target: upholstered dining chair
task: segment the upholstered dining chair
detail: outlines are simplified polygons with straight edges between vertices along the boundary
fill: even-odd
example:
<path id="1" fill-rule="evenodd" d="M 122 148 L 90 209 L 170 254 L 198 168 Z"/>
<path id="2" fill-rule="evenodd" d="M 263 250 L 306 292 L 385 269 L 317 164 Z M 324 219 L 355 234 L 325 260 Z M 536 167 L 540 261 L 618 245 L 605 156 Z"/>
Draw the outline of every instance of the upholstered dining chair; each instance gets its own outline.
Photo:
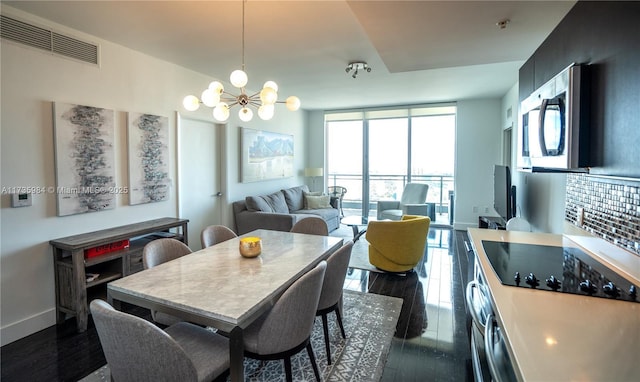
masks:
<path id="1" fill-rule="evenodd" d="M 313 269 L 302 276 L 289 287 L 275 303 L 271 310 L 261 316 L 244 330 L 243 336 L 245 355 L 250 358 L 261 360 L 269 360 L 284 359 L 286 381 L 292 382 L 291 357 L 306 348 L 309 357 L 311 362 L 316 380 L 321 381 L 310 339 L 321 292 L 324 275 L 327 267 L 326 261 L 322 261 Z"/>
<path id="2" fill-rule="evenodd" d="M 148 321 L 136 316 L 116 310 L 104 300 L 96 299 L 90 302 L 90 309 L 96 328 L 111 374 L 112 380 L 121 382 L 158 381 L 212 381 L 228 371 L 230 362 L 228 339 L 220 335 L 193 324 L 182 321 L 163 330 Z"/>
<path id="3" fill-rule="evenodd" d="M 145 270 L 188 254 L 192 253 L 191 249 L 185 244 L 177 239 L 169 238 L 155 239 L 144 246 L 143 251 L 143 266 Z M 151 311 L 152 319 L 156 322 L 168 326 L 176 323 L 182 320 L 172 315 L 165 313 L 156 311 L 152 309 Z"/>
<path id="4" fill-rule="evenodd" d="M 204 228 L 201 233 L 201 244 L 203 248 L 209 247 L 224 241 L 237 237 L 236 233 L 228 227 L 221 225 L 211 225 Z"/>
<path id="5" fill-rule="evenodd" d="M 337 205 L 333 206 L 339 209 L 341 217 L 342 216 L 344 216 L 343 205 L 344 196 L 347 192 L 347 188 L 342 186 L 329 186 L 328 189 L 328 194 L 337 201 Z"/>
<path id="6" fill-rule="evenodd" d="M 367 227 L 366 239 L 369 244 L 369 263 L 382 270 L 392 272 L 404 272 L 412 270 L 424 256 L 427 237 L 430 225 L 430 217 L 424 216 L 403 215 L 401 221 L 386 220 L 380 221 L 370 221 Z"/>
<path id="7" fill-rule="evenodd" d="M 407 183 L 404 188 L 400 201 L 377 201 L 377 220 L 401 220 L 402 215 L 414 215 L 429 216 L 429 206 L 426 202 L 427 194 L 429 186 L 427 184 L 415 183 Z"/>
<path id="8" fill-rule="evenodd" d="M 325 236 L 329 235 L 328 227 L 325 221 L 321 218 L 313 216 L 309 216 L 311 217 L 306 217 L 296 222 L 291 229 L 290 232 L 295 233 L 301 233 Z"/>
<path id="9" fill-rule="evenodd" d="M 330 349 L 328 325 L 328 314 L 332 312 L 336 312 L 336 318 L 343 338 L 346 339 L 346 336 L 342 320 L 342 294 L 353 245 L 353 241 L 348 241 L 327 259 L 327 268 L 325 274 L 316 316 L 320 315 L 322 319 L 327 360 L 330 366 L 332 362 Z"/>

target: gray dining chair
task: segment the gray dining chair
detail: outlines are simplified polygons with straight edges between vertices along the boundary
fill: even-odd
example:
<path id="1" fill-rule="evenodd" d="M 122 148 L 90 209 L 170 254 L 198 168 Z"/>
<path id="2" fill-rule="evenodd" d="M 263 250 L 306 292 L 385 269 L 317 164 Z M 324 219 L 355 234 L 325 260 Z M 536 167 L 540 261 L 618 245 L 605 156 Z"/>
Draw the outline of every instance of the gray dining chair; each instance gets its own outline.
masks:
<path id="1" fill-rule="evenodd" d="M 311 217 L 306 217 L 296 222 L 291 228 L 290 232 L 295 233 L 314 234 L 312 235 L 328 236 L 329 234 L 328 227 L 325 221 L 321 217 L 309 216 Z"/>
<path id="2" fill-rule="evenodd" d="M 143 265 L 144 269 L 148 269 L 191 253 L 193 252 L 187 245 L 177 239 L 169 238 L 164 238 L 150 241 L 143 249 Z M 151 309 L 152 319 L 157 323 L 168 326 L 176 323 L 182 321 L 181 319 L 172 315 Z"/>
<path id="3" fill-rule="evenodd" d="M 220 335 L 193 324 L 185 322 L 177 323 L 163 330 L 148 321 L 136 316 L 116 310 L 104 300 L 96 299 L 90 302 L 90 309 L 113 381 L 124 382 L 157 381 L 211 381 L 228 372 L 230 363 L 228 339 Z"/>
<path id="4" fill-rule="evenodd" d="M 313 269 L 302 276 L 289 287 L 275 303 L 273 307 L 245 329 L 243 336 L 245 351 L 245 356 L 259 360 L 284 360 L 285 374 L 287 382 L 292 382 L 291 357 L 306 348 L 311 362 L 316 380 L 321 381 L 310 339 L 320 296 L 324 276 L 327 265 L 326 261 L 322 261 Z"/>
<path id="5" fill-rule="evenodd" d="M 320 298 L 316 314 L 316 316 L 321 316 L 322 320 L 324 334 L 325 346 L 328 364 L 331 364 L 330 344 L 329 340 L 328 319 L 328 313 L 335 312 L 337 321 L 343 338 L 346 339 L 346 336 L 342 320 L 342 300 L 343 288 L 347 272 L 353 245 L 353 241 L 348 241 L 327 259 L 327 268 L 325 274 Z"/>
<path id="6" fill-rule="evenodd" d="M 211 225 L 204 228 L 201 233 L 201 240 L 202 248 L 210 247 L 221 242 L 229 240 L 233 238 L 237 237 L 236 233 L 229 228 L 225 226 L 221 225 Z"/>

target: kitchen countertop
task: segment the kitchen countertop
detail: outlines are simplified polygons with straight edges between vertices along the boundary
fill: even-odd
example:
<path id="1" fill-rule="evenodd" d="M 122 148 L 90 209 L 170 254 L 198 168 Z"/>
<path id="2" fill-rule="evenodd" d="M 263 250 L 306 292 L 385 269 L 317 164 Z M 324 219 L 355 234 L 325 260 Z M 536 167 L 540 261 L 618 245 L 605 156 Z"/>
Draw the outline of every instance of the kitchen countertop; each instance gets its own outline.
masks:
<path id="1" fill-rule="evenodd" d="M 640 376 L 640 303 L 636 303 L 560 293 L 556 293 L 502 285 L 489 263 L 481 242 L 486 240 L 580 248 L 640 286 L 640 257 L 617 247 L 601 239 L 589 237 L 469 228 L 468 233 L 489 290 L 496 318 L 507 340 L 507 347 L 512 360 L 516 363 L 516 374 L 520 380 L 529 381 L 637 381 Z"/>

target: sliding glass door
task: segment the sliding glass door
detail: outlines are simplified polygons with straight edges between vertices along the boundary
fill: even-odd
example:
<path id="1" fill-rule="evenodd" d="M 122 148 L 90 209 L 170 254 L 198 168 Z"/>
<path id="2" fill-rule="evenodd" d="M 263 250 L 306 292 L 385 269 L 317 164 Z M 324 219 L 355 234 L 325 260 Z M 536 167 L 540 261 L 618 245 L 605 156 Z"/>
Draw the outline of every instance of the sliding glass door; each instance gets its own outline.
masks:
<path id="1" fill-rule="evenodd" d="M 453 181 L 455 134 L 455 105 L 439 105 L 407 108 L 382 109 L 326 113 L 328 184 L 347 187 L 348 191 L 344 198 L 343 207 L 346 215 L 377 216 L 376 205 L 378 200 L 399 200 L 407 182 L 429 183 L 428 202 L 433 204 L 434 211 L 439 216 L 431 216 L 448 225 L 449 192 L 453 192 Z"/>
<path id="2" fill-rule="evenodd" d="M 343 206 L 343 211 L 346 207 L 350 215 L 360 215 L 361 213 L 363 167 L 363 120 L 346 120 L 342 121 L 335 121 L 331 123 L 331 133 L 327 135 L 327 146 L 332 148 L 326 159 L 327 163 L 328 186 L 341 186 L 346 188 L 347 192 L 344 197 Z"/>
<path id="3" fill-rule="evenodd" d="M 366 179 L 368 179 L 368 194 L 362 197 L 369 197 L 369 214 L 375 216 L 376 212 L 376 201 L 381 200 L 391 200 L 400 198 L 404 185 L 407 181 L 407 164 L 409 148 L 408 143 L 408 118 L 391 118 L 389 119 L 373 119 L 368 121 L 368 138 L 369 160 L 363 162 L 368 164 L 368 170 Z"/>

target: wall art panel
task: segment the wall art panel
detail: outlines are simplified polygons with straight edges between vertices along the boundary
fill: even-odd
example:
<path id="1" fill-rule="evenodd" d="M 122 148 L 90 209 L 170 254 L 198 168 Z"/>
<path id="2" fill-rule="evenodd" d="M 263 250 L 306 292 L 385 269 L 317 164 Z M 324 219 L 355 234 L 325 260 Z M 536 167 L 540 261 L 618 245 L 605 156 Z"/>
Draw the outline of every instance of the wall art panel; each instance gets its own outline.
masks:
<path id="1" fill-rule="evenodd" d="M 53 105 L 56 178 L 57 216 L 63 216 L 98 211 L 115 208 L 116 195 L 118 191 L 115 186 L 115 174 L 113 141 L 114 133 L 114 111 L 97 107 L 55 102 Z"/>
<path id="2" fill-rule="evenodd" d="M 242 168 L 241 180 L 245 183 L 271 179 L 284 178 L 293 176 L 294 158 L 294 147 L 293 135 L 289 135 L 245 128 L 242 128 L 241 147 L 242 156 L 241 160 Z"/>
<path id="3" fill-rule="evenodd" d="M 128 117 L 128 146 L 129 168 L 129 204 L 133 205 L 168 200 L 170 183 L 169 172 L 168 125 L 168 117 L 129 112 Z"/>

